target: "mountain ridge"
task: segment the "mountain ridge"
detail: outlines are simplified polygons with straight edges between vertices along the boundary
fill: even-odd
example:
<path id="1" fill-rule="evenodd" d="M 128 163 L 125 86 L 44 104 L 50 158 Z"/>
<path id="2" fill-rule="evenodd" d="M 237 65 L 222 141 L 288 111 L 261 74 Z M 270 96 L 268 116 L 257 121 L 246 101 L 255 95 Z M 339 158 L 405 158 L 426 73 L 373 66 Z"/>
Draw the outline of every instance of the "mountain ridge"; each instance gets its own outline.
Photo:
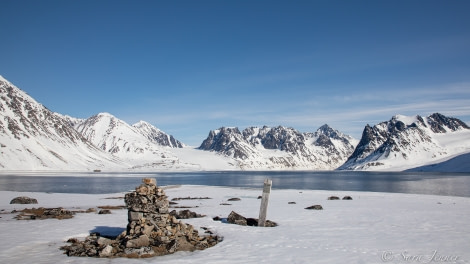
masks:
<path id="1" fill-rule="evenodd" d="M 399 170 L 449 168 L 459 162 L 465 162 L 470 152 L 470 128 L 462 120 L 436 113 L 426 117 L 395 115 L 391 119 L 372 126 L 365 125 L 360 141 L 331 128 L 328 124 L 323 125 L 314 132 L 300 132 L 294 128 L 282 126 L 272 127 L 248 127 L 242 130 L 236 127 L 221 127 L 215 130 L 210 130 L 208 136 L 197 149 L 186 145 L 147 122 L 143 121 L 130 125 L 109 113 L 100 113 L 86 119 L 76 118 L 52 112 L 29 95 L 0 76 L 0 155 L 0 170 L 67 170 L 150 171 L 229 170 Z M 459 171 L 468 167 L 459 166 Z"/>
<path id="2" fill-rule="evenodd" d="M 241 131 L 236 127 L 222 127 L 218 129 L 210 131 L 208 136 L 199 147 L 200 150 L 211 151 L 234 158 L 245 168 L 255 168 L 261 166 L 267 166 L 271 168 L 280 168 L 325 169 L 334 169 L 342 164 L 352 152 L 356 143 L 355 139 L 329 127 L 328 125 L 324 125 L 313 133 L 302 133 L 292 128 L 283 126 L 271 127 L 249 127 Z M 326 135 L 333 135 L 336 137 L 330 137 Z"/>
<path id="3" fill-rule="evenodd" d="M 43 169 L 47 170 L 54 169 L 80 170 L 85 168 L 89 170 L 110 167 L 123 168 L 124 164 L 117 158 L 101 151 L 88 141 L 79 133 L 70 126 L 68 121 L 61 116 L 51 111 L 2 77 L 0 77 L 0 139 L 2 159 L 0 165 L 1 169 L 17 169 L 28 170 Z"/>
<path id="4" fill-rule="evenodd" d="M 460 154 L 470 151 L 470 129 L 465 123 L 458 119 L 444 116 L 438 113 L 434 113 L 424 118 L 419 115 L 411 117 L 400 115 L 395 115 L 388 121 L 382 122 L 377 124 L 372 127 L 368 124 L 364 128 L 362 136 L 355 150 L 345 163 L 338 169 L 357 170 L 379 170 L 392 168 L 398 164 L 404 169 L 410 169 L 414 167 L 423 166 L 427 163 L 448 157 L 452 155 Z M 455 143 L 450 144 L 448 138 L 453 136 L 461 138 L 464 144 L 460 146 Z"/>

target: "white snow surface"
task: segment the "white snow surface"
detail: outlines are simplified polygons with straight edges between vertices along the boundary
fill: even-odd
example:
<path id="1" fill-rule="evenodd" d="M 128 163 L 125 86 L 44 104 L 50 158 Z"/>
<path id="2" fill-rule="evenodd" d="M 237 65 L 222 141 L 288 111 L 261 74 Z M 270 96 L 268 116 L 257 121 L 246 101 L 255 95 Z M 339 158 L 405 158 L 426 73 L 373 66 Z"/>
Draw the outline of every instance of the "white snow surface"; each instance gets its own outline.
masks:
<path id="1" fill-rule="evenodd" d="M 440 134 L 434 133 L 432 134 L 432 143 L 425 144 L 423 143 L 421 147 L 412 149 L 408 152 L 408 159 L 402 159 L 401 155 L 396 158 L 391 158 L 384 160 L 380 160 L 386 165 L 377 167 L 378 170 L 400 171 L 418 167 L 441 163 L 456 157 L 462 155 L 462 158 L 455 160 L 453 165 L 459 167 L 461 172 L 470 172 L 470 161 L 465 154 L 470 153 L 470 130 L 458 130 L 460 131 L 450 132 Z M 447 170 L 448 167 L 444 166 L 438 167 L 427 167 L 435 169 L 427 171 L 436 171 L 451 172 L 454 170 Z"/>
<path id="2" fill-rule="evenodd" d="M 60 249 L 68 238 L 75 237 L 83 239 L 90 231 L 117 232 L 124 230 L 127 224 L 127 210 L 113 210 L 111 215 L 100 215 L 95 213 L 77 214 L 74 218 L 65 220 L 14 220 L 11 211 L 34 207 L 61 207 L 72 209 L 85 209 L 102 205 L 124 205 L 123 199 L 105 199 L 112 197 L 122 197 L 125 193 L 91 195 L 87 194 L 76 194 L 0 192 L 0 226 L 1 230 L 0 259 L 2 263 L 220 263 L 401 263 L 470 263 L 470 241 L 468 237 L 470 230 L 470 198 L 405 194 L 303 190 L 271 190 L 267 218 L 278 223 L 277 227 L 269 228 L 242 226 L 227 224 L 211 220 L 215 216 L 226 217 L 233 210 L 247 217 L 258 217 L 260 202 L 257 198 L 263 189 L 250 189 L 202 186 L 173 186 L 165 190 L 169 197 L 210 197 L 210 200 L 189 200 L 179 201 L 179 205 L 198 206 L 189 210 L 208 216 L 202 218 L 183 220 L 197 227 L 206 227 L 224 238 L 222 242 L 211 248 L 202 251 L 180 252 L 170 255 L 145 259 L 103 259 L 76 257 L 67 257 Z M 26 196 L 37 198 L 39 205 L 10 205 L 9 201 L 16 196 Z M 331 195 L 339 196 L 350 195 L 354 200 L 326 200 Z M 325 210 L 318 211 L 303 209 L 314 204 L 321 204 Z M 239 197 L 241 201 L 228 202 L 232 205 L 220 205 L 233 197 Z M 448 261 L 442 261 L 443 255 Z"/>
<path id="3" fill-rule="evenodd" d="M 418 116 L 414 115 L 415 116 L 407 116 L 399 114 L 398 114 L 391 118 L 398 120 L 402 122 L 406 125 L 410 125 L 418 121 Z"/>
<path id="4" fill-rule="evenodd" d="M 459 155 L 455 157 L 453 157 L 448 160 L 439 163 L 418 167 L 408 170 L 408 171 L 431 172 L 469 172 L 470 170 L 470 153 L 466 153 L 466 154 Z"/>

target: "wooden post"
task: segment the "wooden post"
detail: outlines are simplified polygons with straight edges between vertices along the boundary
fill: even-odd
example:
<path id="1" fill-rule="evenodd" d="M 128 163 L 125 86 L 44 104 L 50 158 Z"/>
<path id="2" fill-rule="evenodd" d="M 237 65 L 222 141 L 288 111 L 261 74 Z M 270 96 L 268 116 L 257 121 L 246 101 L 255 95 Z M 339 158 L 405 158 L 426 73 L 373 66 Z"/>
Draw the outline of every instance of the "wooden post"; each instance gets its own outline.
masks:
<path id="1" fill-rule="evenodd" d="M 260 211 L 259 215 L 258 226 L 263 227 L 265 226 L 267 211 L 268 202 L 271 189 L 272 185 L 272 180 L 271 180 L 268 178 L 266 178 L 264 182 L 264 184 L 261 202 Z"/>

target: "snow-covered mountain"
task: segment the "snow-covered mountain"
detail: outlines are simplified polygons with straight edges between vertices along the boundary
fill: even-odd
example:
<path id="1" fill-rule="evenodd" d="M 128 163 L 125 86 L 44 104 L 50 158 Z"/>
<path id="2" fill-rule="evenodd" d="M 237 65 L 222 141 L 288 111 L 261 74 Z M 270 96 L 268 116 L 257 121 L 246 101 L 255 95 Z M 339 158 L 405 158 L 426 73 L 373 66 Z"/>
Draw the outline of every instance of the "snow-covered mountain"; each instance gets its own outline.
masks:
<path id="1" fill-rule="evenodd" d="M 104 152 L 97 148 L 69 125 L 69 121 L 49 110 L 12 84 L 0 76 L 0 151 L 1 155 L 0 164 L 0 169 L 11 170 L 55 170 L 59 169 L 72 170 L 91 170 L 109 168 L 124 168 L 125 164 L 114 156 Z"/>
<path id="2" fill-rule="evenodd" d="M 444 161 L 456 156 L 470 152 L 470 129 L 465 123 L 458 119 L 436 113 L 424 118 L 418 115 L 411 117 L 399 115 L 394 116 L 391 120 L 380 123 L 372 127 L 368 125 L 365 127 L 361 139 L 354 152 L 340 169 L 357 170 L 403 170 Z"/>
<path id="3" fill-rule="evenodd" d="M 294 129 L 281 126 L 271 128 L 266 126 L 261 128 L 255 127 L 250 127 L 241 131 L 237 128 L 232 128 L 222 127 L 216 130 L 212 130 L 198 149 L 216 152 L 235 159 L 241 169 L 314 169 L 329 170 L 334 169 L 344 163 L 354 150 L 357 140 L 338 131 L 333 129 L 326 124 L 318 129 L 315 133 L 302 133 Z"/>
<path id="4" fill-rule="evenodd" d="M 141 121 L 131 126 L 125 122 L 108 113 L 100 113 L 76 124 L 74 128 L 89 141 L 97 147 L 104 151 L 108 152 L 132 165 L 132 168 L 145 169 L 171 168 L 179 163 L 179 159 L 168 149 L 173 148 L 180 148 L 184 145 L 172 136 L 168 135 L 147 122 Z"/>
<path id="5" fill-rule="evenodd" d="M 409 117 L 398 115 L 388 121 L 372 126 L 366 125 L 360 142 L 325 125 L 313 133 L 302 133 L 294 129 L 281 126 L 275 127 L 250 127 L 241 131 L 237 128 L 224 127 L 211 131 L 198 149 L 186 146 L 173 137 L 144 121 L 131 125 L 107 113 L 102 113 L 86 119 L 80 119 L 52 112 L 28 95 L 0 76 L 0 170 L 74 170 L 85 171 L 98 170 L 117 171 L 128 170 L 151 171 L 206 170 L 279 170 L 283 169 L 324 170 L 340 169 L 357 170 L 405 170 L 414 168 L 418 171 L 469 171 L 468 160 L 470 152 L 470 129 L 465 123 L 455 118 L 447 117 L 437 113 L 425 118 L 419 116 Z"/>
<path id="6" fill-rule="evenodd" d="M 94 170 L 117 171 L 129 170 L 148 171 L 207 170 L 217 170 L 238 169 L 233 160 L 186 146 L 178 140 L 146 122 L 141 121 L 131 126 L 110 114 L 102 113 L 86 119 L 80 119 L 52 112 L 21 90 L 0 76 L 0 170 L 68 170 L 89 171 Z"/>

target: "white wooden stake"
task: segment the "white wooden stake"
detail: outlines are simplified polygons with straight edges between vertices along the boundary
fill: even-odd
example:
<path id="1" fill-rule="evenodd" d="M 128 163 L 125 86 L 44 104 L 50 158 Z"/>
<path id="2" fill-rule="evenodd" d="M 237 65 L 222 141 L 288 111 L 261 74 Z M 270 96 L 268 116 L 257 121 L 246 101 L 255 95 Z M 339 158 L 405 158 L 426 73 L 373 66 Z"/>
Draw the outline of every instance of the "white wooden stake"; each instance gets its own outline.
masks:
<path id="1" fill-rule="evenodd" d="M 260 211 L 259 215 L 258 226 L 263 227 L 265 226 L 267 211 L 268 202 L 271 189 L 272 185 L 272 180 L 271 180 L 268 178 L 266 178 L 264 182 L 264 184 L 261 202 Z"/>

